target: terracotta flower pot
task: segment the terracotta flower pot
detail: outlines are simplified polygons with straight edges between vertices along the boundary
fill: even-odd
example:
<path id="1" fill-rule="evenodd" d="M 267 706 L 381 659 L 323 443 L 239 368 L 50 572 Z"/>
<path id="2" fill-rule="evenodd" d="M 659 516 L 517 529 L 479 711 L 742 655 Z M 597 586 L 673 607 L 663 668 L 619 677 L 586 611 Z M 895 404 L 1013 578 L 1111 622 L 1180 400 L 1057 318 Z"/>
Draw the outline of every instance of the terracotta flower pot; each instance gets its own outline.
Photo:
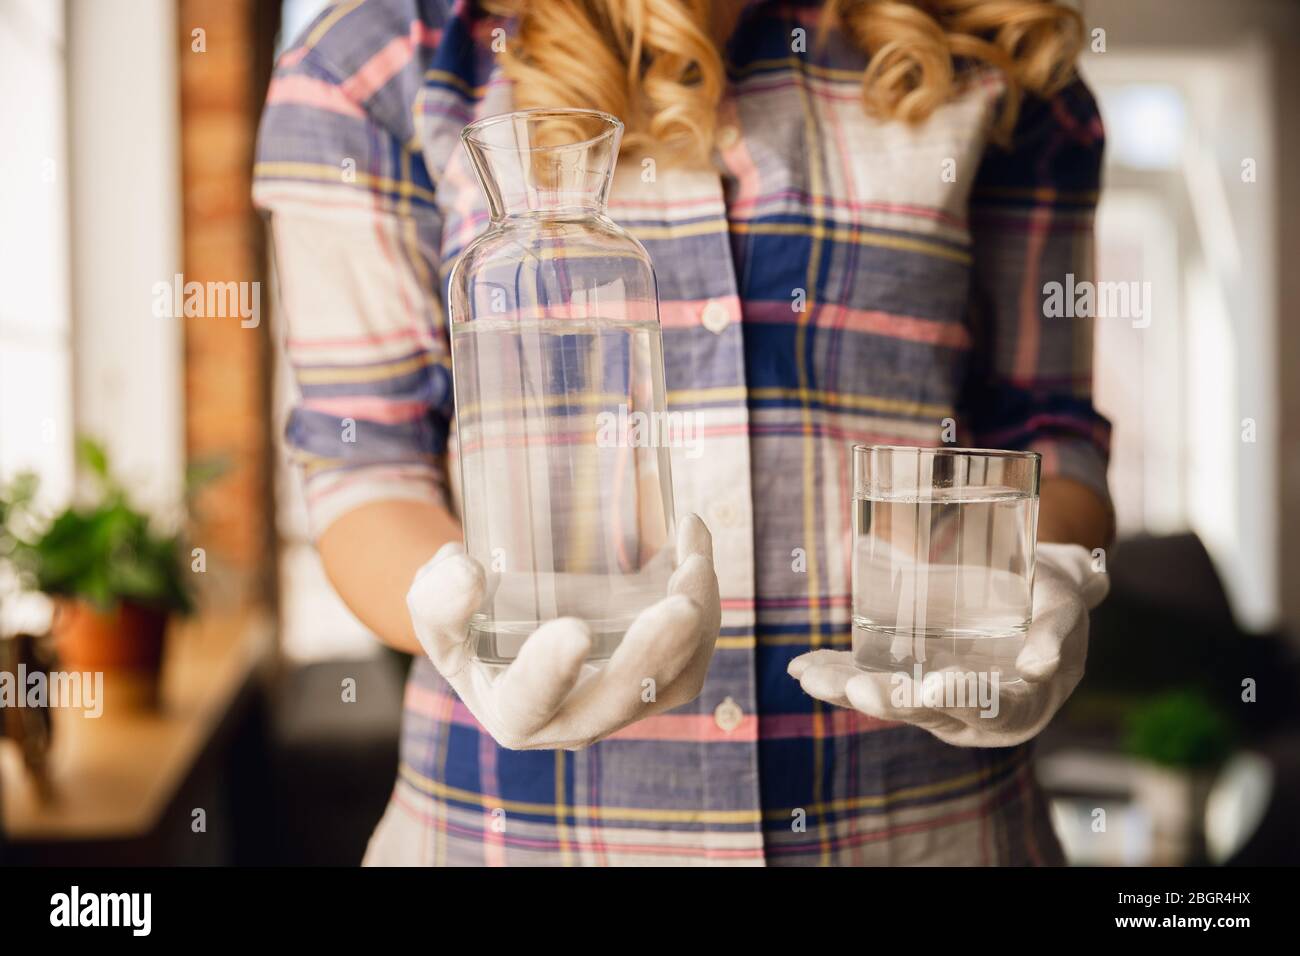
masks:
<path id="1" fill-rule="evenodd" d="M 106 611 L 80 600 L 59 601 L 53 629 L 62 669 L 70 671 L 105 673 L 105 710 L 151 708 L 157 706 L 159 681 L 168 614 L 163 611 L 128 602 L 119 602 L 114 609 Z"/>

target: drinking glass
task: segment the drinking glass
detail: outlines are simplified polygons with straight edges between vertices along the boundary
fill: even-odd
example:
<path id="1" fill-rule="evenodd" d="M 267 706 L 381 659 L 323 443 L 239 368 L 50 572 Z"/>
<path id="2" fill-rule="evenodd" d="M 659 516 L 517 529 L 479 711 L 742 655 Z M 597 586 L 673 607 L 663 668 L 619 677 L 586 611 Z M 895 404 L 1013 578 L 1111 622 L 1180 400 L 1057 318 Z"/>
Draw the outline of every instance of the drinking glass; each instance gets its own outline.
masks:
<path id="1" fill-rule="evenodd" d="M 998 675 L 1002 683 L 1021 679 L 1015 665 L 1031 616 L 1041 458 L 1037 453 L 976 449 L 860 445 L 853 447 L 853 655 L 856 665 L 865 670 L 923 672 L 948 669 Z"/>
<path id="2" fill-rule="evenodd" d="M 615 117 L 595 111 L 542 109 L 487 117 L 466 127 L 461 137 L 489 205 L 490 225 L 457 259 L 448 281 L 462 518 L 467 551 L 488 571 L 487 598 L 470 622 L 473 653 L 482 661 L 508 664 L 540 623 L 562 616 L 579 617 L 593 630 L 592 661 L 609 658 L 637 613 L 665 596 L 674 564 L 674 515 L 667 434 L 644 425 L 665 419 L 664 371 L 655 277 L 645 248 L 606 216 L 606 203 L 623 126 Z"/>

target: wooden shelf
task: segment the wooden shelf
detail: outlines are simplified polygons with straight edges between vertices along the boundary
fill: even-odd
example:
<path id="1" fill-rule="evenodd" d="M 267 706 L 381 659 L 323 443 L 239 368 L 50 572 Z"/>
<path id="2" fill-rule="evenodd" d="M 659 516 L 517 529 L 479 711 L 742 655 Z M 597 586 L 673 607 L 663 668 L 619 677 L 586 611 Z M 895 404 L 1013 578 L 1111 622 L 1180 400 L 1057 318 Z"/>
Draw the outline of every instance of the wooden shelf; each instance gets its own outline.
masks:
<path id="1" fill-rule="evenodd" d="M 120 713 L 112 708 L 112 687 L 106 687 L 104 715 L 95 720 L 76 710 L 55 710 L 50 772 L 54 799 L 43 802 L 13 743 L 0 740 L 0 789 L 5 837 L 11 841 L 125 840 L 145 836 L 155 827 L 249 679 L 273 659 L 274 629 L 269 617 L 235 618 L 208 617 L 174 626 L 168 637 L 161 692 L 163 702 L 156 712 Z"/>

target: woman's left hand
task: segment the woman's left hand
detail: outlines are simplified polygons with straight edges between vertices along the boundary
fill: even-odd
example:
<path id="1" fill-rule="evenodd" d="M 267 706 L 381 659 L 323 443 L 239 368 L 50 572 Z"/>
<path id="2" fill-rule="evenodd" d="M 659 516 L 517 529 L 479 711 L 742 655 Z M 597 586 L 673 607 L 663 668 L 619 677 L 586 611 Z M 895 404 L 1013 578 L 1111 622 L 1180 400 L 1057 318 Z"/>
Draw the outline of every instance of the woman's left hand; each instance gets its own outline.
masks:
<path id="1" fill-rule="evenodd" d="M 984 699 L 962 707 L 926 706 L 926 701 L 943 702 L 944 671 L 928 672 L 918 687 L 911 673 L 868 672 L 857 668 L 849 651 L 818 650 L 796 657 L 787 670 L 812 697 L 840 706 L 852 708 L 882 720 L 903 722 L 922 727 L 950 745 L 980 747 L 1004 747 L 1023 743 L 1042 731 L 1076 687 L 1083 674 L 1088 644 L 1088 612 L 1104 598 L 1109 586 L 1107 574 L 1092 570 L 1092 555 L 1080 545 L 1050 544 L 1038 545 L 1031 624 L 1016 664 L 1023 680 L 1011 683 L 985 681 Z"/>

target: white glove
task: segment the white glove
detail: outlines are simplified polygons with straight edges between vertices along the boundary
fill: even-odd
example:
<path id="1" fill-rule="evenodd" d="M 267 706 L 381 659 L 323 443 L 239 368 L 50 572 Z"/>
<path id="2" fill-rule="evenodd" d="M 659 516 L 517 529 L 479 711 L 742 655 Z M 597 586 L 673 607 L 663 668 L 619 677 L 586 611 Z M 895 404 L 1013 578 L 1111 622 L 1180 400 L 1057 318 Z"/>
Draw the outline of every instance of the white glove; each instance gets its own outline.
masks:
<path id="1" fill-rule="evenodd" d="M 1109 586 L 1107 574 L 1092 571 L 1090 553 L 1079 545 L 1038 544 L 1031 622 L 1024 645 L 1015 662 L 1023 681 L 997 684 L 996 706 L 937 707 L 919 706 L 917 701 L 944 699 L 933 690 L 928 697 L 908 673 L 867 672 L 854 666 L 851 652 L 819 650 L 792 659 L 788 671 L 812 697 L 843 707 L 849 707 L 882 720 L 908 723 L 924 728 L 943 741 L 956 746 L 1003 747 L 1024 743 L 1042 731 L 1074 690 L 1083 675 L 1088 645 L 1088 612 L 1104 598 Z M 943 671 L 932 671 L 923 677 L 922 684 L 943 681 Z"/>
<path id="2" fill-rule="evenodd" d="M 528 637 L 510 666 L 490 665 L 472 659 L 468 638 L 468 621 L 482 603 L 486 587 L 485 571 L 458 542 L 446 544 L 416 575 L 406 600 L 420 645 L 477 720 L 501 746 L 511 749 L 577 749 L 594 743 L 637 720 L 689 702 L 700 693 L 720 628 L 721 610 L 710 532 L 695 514 L 681 520 L 677 536 L 678 567 L 669 580 L 668 596 L 641 612 L 610 659 L 602 668 L 585 662 L 592 641 L 586 623 L 573 617 L 549 621 Z"/>

